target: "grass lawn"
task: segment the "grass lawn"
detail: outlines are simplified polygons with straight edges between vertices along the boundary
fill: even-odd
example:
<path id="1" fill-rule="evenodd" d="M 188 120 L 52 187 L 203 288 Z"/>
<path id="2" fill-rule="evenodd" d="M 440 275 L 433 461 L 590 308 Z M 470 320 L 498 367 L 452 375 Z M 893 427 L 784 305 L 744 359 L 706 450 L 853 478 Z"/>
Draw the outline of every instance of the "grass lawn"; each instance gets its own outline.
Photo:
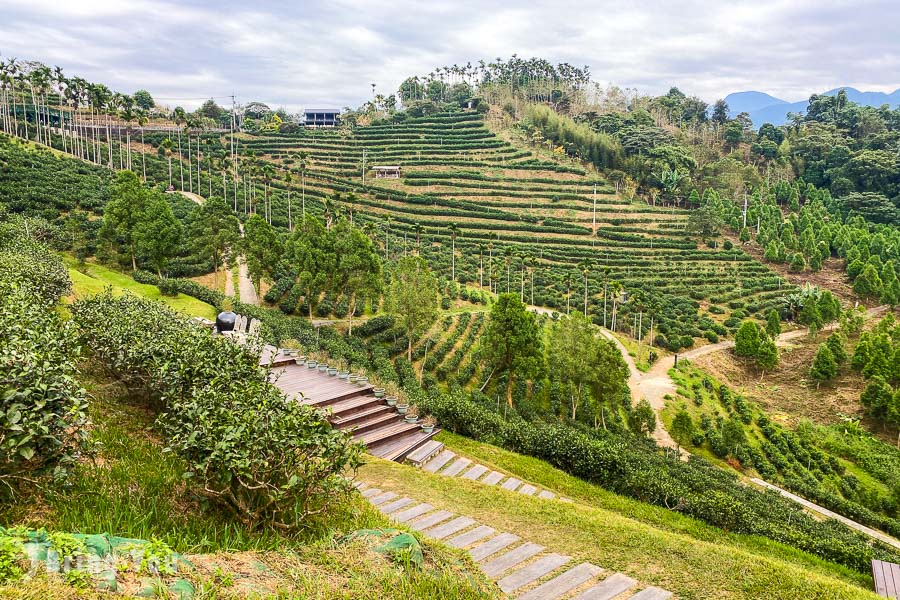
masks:
<path id="1" fill-rule="evenodd" d="M 107 287 L 112 287 L 115 294 L 119 294 L 128 291 L 145 298 L 153 300 L 161 300 L 175 310 L 189 316 L 200 316 L 211 320 L 215 319 L 217 312 L 214 307 L 195 298 L 179 293 L 176 297 L 163 296 L 155 285 L 141 284 L 133 280 L 130 275 L 119 272 L 98 264 L 88 263 L 82 271 L 77 268 L 75 259 L 68 255 L 64 255 L 64 259 L 68 268 L 69 276 L 73 283 L 73 292 L 68 300 L 94 295 L 101 292 Z"/>
<path id="2" fill-rule="evenodd" d="M 573 504 L 538 499 L 455 478 L 433 475 L 403 466 L 373 459 L 360 474 L 383 489 L 390 489 L 479 520 L 498 529 L 510 531 L 551 550 L 572 556 L 575 561 L 589 560 L 602 567 L 623 572 L 647 584 L 659 585 L 684 598 L 726 597 L 731 598 L 873 598 L 871 577 L 768 540 L 756 537 L 731 534 L 679 514 L 616 495 L 568 475 L 540 461 L 444 432 L 439 437 L 449 448 L 497 470 L 509 473 L 573 499 Z"/>
<path id="3" fill-rule="evenodd" d="M 389 528 L 394 526 L 358 494 L 336 506 L 332 513 L 309 522 L 305 528 L 289 533 L 267 527 L 249 529 L 224 514 L 205 506 L 184 476 L 185 463 L 164 450 L 152 427 L 154 416 L 143 401 L 129 397 L 124 387 L 93 372 L 82 379 L 91 394 L 92 439 L 99 444 L 97 456 L 78 465 L 69 487 L 58 487 L 47 482 L 19 494 L 13 502 L 0 503 L 0 526 L 16 525 L 77 533 L 107 532 L 117 536 L 160 540 L 185 556 L 196 568 L 187 575 L 198 591 L 198 598 L 245 597 L 253 593 L 294 598 L 398 598 L 491 599 L 501 596 L 462 552 L 436 543 L 422 543 L 426 561 L 422 569 L 406 566 L 400 558 L 374 552 L 372 548 L 395 535 L 390 532 L 349 541 L 346 535 L 357 530 Z M 102 595 L 77 592 L 52 575 L 0 587 L 0 598 L 49 598 L 98 597 Z M 119 585 L 128 593 L 129 573 L 120 573 Z"/>

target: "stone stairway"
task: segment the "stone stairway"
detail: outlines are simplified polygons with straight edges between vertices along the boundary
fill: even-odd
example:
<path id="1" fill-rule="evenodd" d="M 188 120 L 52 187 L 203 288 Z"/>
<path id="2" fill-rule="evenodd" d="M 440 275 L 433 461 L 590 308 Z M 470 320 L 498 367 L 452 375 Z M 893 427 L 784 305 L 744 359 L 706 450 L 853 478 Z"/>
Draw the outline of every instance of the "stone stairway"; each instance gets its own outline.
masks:
<path id="1" fill-rule="evenodd" d="M 451 451 L 444 449 L 443 443 L 434 440 L 430 440 L 405 457 L 407 462 L 428 472 L 467 479 L 491 486 L 498 485 L 504 489 L 517 492 L 526 495 L 547 499 L 557 498 L 555 493 L 545 489 L 541 489 L 518 479 L 490 469 L 467 458 L 458 456 Z M 572 502 L 569 498 L 557 497 L 561 502 Z"/>
<path id="2" fill-rule="evenodd" d="M 605 569 L 586 562 L 573 565 L 571 557 L 547 551 L 543 546 L 523 540 L 515 534 L 500 532 L 471 518 L 440 509 L 390 491 L 384 491 L 359 481 L 356 486 L 366 498 L 382 512 L 396 522 L 404 524 L 430 538 L 440 540 L 452 547 L 466 549 L 485 574 L 496 583 L 503 592 L 521 600 L 607 600 L 625 598 L 636 600 L 666 600 L 672 597 L 672 593 L 657 587 L 641 587 L 637 580 L 620 573 L 608 573 Z"/>

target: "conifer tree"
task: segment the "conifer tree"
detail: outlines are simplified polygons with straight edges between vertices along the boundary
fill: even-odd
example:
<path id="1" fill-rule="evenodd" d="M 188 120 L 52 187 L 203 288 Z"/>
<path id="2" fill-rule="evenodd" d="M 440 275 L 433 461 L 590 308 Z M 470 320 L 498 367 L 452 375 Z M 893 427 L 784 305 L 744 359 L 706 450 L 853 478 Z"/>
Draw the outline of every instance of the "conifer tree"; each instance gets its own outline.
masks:
<path id="1" fill-rule="evenodd" d="M 838 369 L 837 363 L 827 343 L 819 346 L 810 369 L 810 376 L 817 381 L 817 389 L 820 382 L 829 380 L 836 376 Z"/>

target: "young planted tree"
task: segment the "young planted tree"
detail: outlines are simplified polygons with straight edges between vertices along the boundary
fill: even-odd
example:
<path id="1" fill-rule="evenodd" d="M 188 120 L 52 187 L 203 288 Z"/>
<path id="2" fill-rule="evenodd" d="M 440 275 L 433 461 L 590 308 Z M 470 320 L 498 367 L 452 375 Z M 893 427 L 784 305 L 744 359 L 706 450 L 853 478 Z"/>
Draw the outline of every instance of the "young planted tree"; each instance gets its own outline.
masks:
<path id="1" fill-rule="evenodd" d="M 827 343 L 819 346 L 810 369 L 810 376 L 817 381 L 817 390 L 820 383 L 831 379 L 837 375 L 838 369 L 837 363 Z"/>
<path id="2" fill-rule="evenodd" d="M 244 235 L 241 239 L 240 248 L 246 262 L 248 274 L 258 296 L 260 295 L 260 285 L 263 280 L 271 281 L 275 266 L 281 258 L 282 252 L 281 243 L 274 228 L 258 215 L 251 215 L 246 221 L 244 227 Z"/>
<path id="3" fill-rule="evenodd" d="M 113 187 L 110 201 L 105 206 L 102 226 L 100 232 L 100 237 L 108 242 L 113 248 L 122 249 L 130 256 L 133 270 L 137 271 L 137 248 L 138 230 L 145 212 L 148 194 L 147 190 L 143 188 L 136 174 L 130 171 L 126 170 L 118 173 Z"/>
<path id="4" fill-rule="evenodd" d="M 676 413 L 673 419 L 671 430 L 670 432 L 673 438 L 681 446 L 686 445 L 693 437 L 695 430 L 694 423 L 690 415 L 682 406 Z"/>
<path id="5" fill-rule="evenodd" d="M 777 339 L 781 332 L 780 317 L 776 309 L 771 309 L 767 315 L 766 332 L 772 339 Z"/>
<path id="6" fill-rule="evenodd" d="M 831 352 L 834 359 L 838 367 L 846 362 L 848 355 L 844 345 L 844 336 L 839 332 L 833 332 L 828 338 L 825 343 Z"/>
<path id="7" fill-rule="evenodd" d="M 628 415 L 628 419 L 629 427 L 635 434 L 643 436 L 649 436 L 655 431 L 657 422 L 654 410 L 646 399 L 641 399 L 632 409 Z"/>
<path id="8" fill-rule="evenodd" d="M 555 323 L 550 331 L 547 361 L 553 376 L 559 380 L 568 393 L 571 419 L 576 419 L 578 409 L 584 400 L 584 395 L 599 375 L 593 365 L 595 338 L 595 332 L 589 320 L 583 315 L 577 313 Z"/>
<path id="9" fill-rule="evenodd" d="M 506 400 L 509 407 L 513 406 L 512 392 L 516 377 L 527 379 L 535 376 L 540 372 L 542 353 L 542 341 L 539 328 L 534 314 L 527 311 L 525 305 L 517 295 L 506 293 L 500 295 L 492 309 L 483 347 L 487 364 L 492 368 L 492 374 L 496 372 L 505 373 L 507 377 Z"/>
<path id="10" fill-rule="evenodd" d="M 218 271 L 231 251 L 236 248 L 240 241 L 239 221 L 230 208 L 222 198 L 215 196 L 206 200 L 199 210 L 195 222 L 194 241 L 198 251 L 212 259 L 214 270 L 214 281 L 218 290 Z"/>
<path id="11" fill-rule="evenodd" d="M 298 282 L 306 301 L 309 317 L 313 317 L 315 309 L 319 305 L 321 294 L 329 288 L 336 266 L 333 237 L 325 228 L 321 221 L 312 215 L 306 215 L 300 227 L 296 229 L 292 238 L 288 254 L 292 258 L 299 273 Z"/>
<path id="12" fill-rule="evenodd" d="M 135 232 L 137 252 L 155 268 L 158 276 L 162 277 L 162 273 L 171 258 L 177 254 L 182 236 L 182 227 L 180 222 L 175 216 L 169 203 L 161 192 L 155 191 L 150 193 L 146 203 L 144 212 Z"/>
<path id="13" fill-rule="evenodd" d="M 374 298 L 380 293 L 382 284 L 382 264 L 373 243 L 363 232 L 342 218 L 334 229 L 334 249 L 336 260 L 335 278 L 336 289 L 350 297 L 349 324 L 348 334 L 352 335 L 353 319 L 360 298 Z"/>
<path id="14" fill-rule="evenodd" d="M 417 256 L 407 256 L 400 259 L 390 273 L 391 277 L 385 300 L 387 312 L 395 317 L 399 326 L 405 331 L 407 339 L 407 360 L 411 360 L 413 342 L 433 325 L 438 316 L 439 293 L 437 280 L 423 259 Z"/>

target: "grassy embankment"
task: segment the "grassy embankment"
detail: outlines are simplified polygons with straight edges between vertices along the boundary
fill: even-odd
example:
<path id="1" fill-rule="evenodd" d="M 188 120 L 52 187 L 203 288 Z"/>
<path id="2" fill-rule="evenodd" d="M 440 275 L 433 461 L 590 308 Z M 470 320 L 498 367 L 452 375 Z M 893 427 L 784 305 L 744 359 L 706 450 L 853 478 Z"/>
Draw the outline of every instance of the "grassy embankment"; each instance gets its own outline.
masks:
<path id="1" fill-rule="evenodd" d="M 145 298 L 162 301 L 175 310 L 190 316 L 199 316 L 214 320 L 217 311 L 212 306 L 194 298 L 180 293 L 176 296 L 172 297 L 162 295 L 157 287 L 153 285 L 141 284 L 133 280 L 130 275 L 116 271 L 107 267 L 94 263 L 87 263 L 83 268 L 79 268 L 74 258 L 66 255 L 64 259 L 68 268 L 69 276 L 73 284 L 73 293 L 68 300 L 94 295 L 101 292 L 107 287 L 112 287 L 115 294 L 120 294 L 128 291 Z"/>
<path id="2" fill-rule="evenodd" d="M 470 481 L 426 473 L 393 463 L 373 460 L 361 470 L 361 477 L 380 486 L 476 519 L 495 528 L 516 533 L 522 537 L 573 557 L 573 562 L 590 561 L 605 568 L 625 573 L 646 584 L 659 585 L 676 593 L 680 598 L 874 598 L 869 577 L 767 539 L 728 533 L 672 511 L 624 498 L 568 475 L 540 461 L 444 432 L 439 437 L 450 449 L 501 472 L 505 472 L 573 499 L 571 504 L 528 497 Z"/>
<path id="3" fill-rule="evenodd" d="M 344 536 L 358 529 L 393 527 L 389 522 L 358 495 L 326 516 L 310 522 L 304 529 L 290 534 L 267 528 L 251 529 L 218 512 L 207 509 L 184 476 L 185 464 L 167 451 L 152 429 L 153 416 L 143 403 L 128 396 L 124 387 L 94 374 L 84 379 L 91 395 L 92 438 L 98 445 L 98 455 L 79 464 L 69 487 L 42 486 L 23 493 L 13 502 L 0 506 L 0 522 L 5 526 L 18 525 L 67 532 L 108 532 L 118 536 L 161 540 L 190 559 L 196 570 L 187 575 L 201 598 L 243 597 L 254 594 L 309 598 L 428 598 L 469 599 L 498 597 L 498 593 L 461 552 L 433 543 L 424 543 L 425 563 L 422 569 L 407 566 L 402 559 L 374 552 L 371 547 L 385 541 L 391 534 L 349 541 Z M 50 575 L 0 587 L 0 598 L 33 598 L 110 597 L 93 592 L 76 590 Z M 128 575 L 120 574 L 120 587 L 128 590 Z"/>

